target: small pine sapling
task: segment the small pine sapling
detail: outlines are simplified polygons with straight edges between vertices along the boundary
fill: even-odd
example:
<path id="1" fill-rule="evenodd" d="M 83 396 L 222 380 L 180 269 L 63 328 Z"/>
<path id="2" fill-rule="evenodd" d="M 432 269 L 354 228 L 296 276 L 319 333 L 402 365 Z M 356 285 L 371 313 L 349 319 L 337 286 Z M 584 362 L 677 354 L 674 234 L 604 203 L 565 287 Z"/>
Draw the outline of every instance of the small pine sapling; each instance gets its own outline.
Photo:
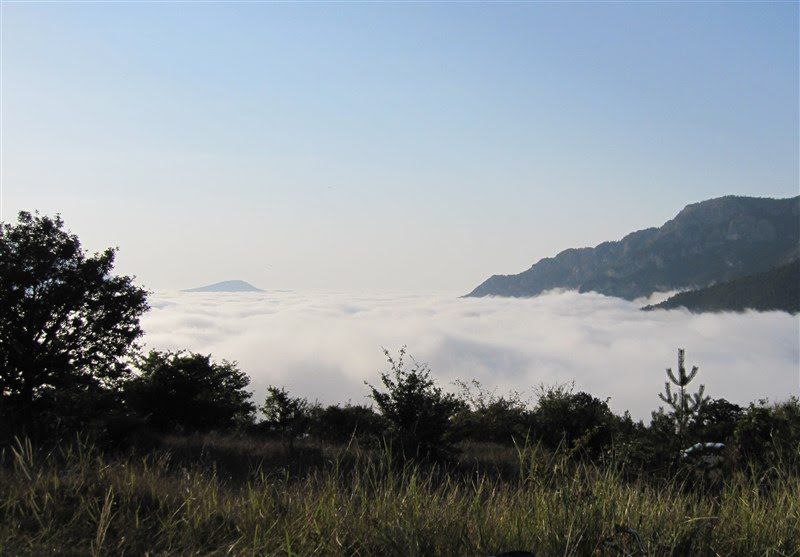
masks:
<path id="1" fill-rule="evenodd" d="M 659 393 L 659 398 L 672 408 L 671 416 L 674 421 L 678 441 L 681 447 L 684 445 L 686 432 L 692 416 L 696 415 L 704 403 L 710 399 L 704 395 L 705 386 L 701 384 L 698 391 L 693 394 L 689 394 L 686 389 L 687 385 L 694 379 L 698 371 L 698 367 L 694 365 L 688 374 L 684 366 L 685 355 L 685 349 L 678 349 L 678 373 L 676 377 L 671 368 L 667 368 L 666 372 L 670 381 L 665 381 L 665 393 Z M 673 392 L 670 382 L 679 388 L 678 392 Z"/>

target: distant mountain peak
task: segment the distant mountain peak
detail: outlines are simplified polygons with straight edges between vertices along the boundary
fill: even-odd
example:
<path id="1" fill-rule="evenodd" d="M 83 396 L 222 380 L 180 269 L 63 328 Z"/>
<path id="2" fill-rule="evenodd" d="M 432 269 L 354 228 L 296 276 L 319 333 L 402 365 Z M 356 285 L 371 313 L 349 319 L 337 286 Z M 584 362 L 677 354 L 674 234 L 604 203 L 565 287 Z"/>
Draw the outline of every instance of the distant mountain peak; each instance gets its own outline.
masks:
<path id="1" fill-rule="evenodd" d="M 698 288 L 769 270 L 797 258 L 800 253 L 800 197 L 780 199 L 734 196 L 726 196 L 688 205 L 662 226 L 633 232 L 618 241 L 605 242 L 593 247 L 564 250 L 556 256 L 542 259 L 525 271 L 515 275 L 493 275 L 467 296 L 498 296 L 529 297 L 558 287 L 583 292 L 592 291 L 631 300 L 654 292 Z"/>
<path id="2" fill-rule="evenodd" d="M 240 280 L 228 280 L 201 287 L 184 290 L 182 292 L 259 292 L 264 291 L 247 282 Z"/>

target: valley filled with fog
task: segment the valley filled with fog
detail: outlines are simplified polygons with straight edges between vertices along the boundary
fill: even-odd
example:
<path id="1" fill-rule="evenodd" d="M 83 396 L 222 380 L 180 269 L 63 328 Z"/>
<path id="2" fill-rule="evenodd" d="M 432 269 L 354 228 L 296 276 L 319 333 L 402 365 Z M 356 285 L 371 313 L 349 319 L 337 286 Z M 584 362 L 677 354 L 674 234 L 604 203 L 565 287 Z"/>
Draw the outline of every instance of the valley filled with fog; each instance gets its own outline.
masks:
<path id="1" fill-rule="evenodd" d="M 143 320 L 146 349 L 187 349 L 238 362 L 241 369 L 250 375 L 256 400 L 262 400 L 267 384 L 283 385 L 293 393 L 325 403 L 343 402 L 366 403 L 364 381 L 376 382 L 386 363 L 381 346 L 394 352 L 405 344 L 416 359 L 430 364 L 434 375 L 446 389 L 456 390 L 452 381 L 476 379 L 499 394 L 512 389 L 533 398 L 536 385 L 574 382 L 576 390 L 584 390 L 600 398 L 607 398 L 614 411 L 630 410 L 635 418 L 645 418 L 660 405 L 656 394 L 663 389 L 666 367 L 674 367 L 678 346 L 687 349 L 687 364 L 701 367 L 696 383 L 704 383 L 709 396 L 743 404 L 763 398 L 781 400 L 798 393 L 800 350 L 800 318 L 782 312 L 752 313 L 692 314 L 684 310 L 642 312 L 638 307 L 665 296 L 632 302 L 591 293 L 553 292 L 534 298 L 459 298 L 457 294 L 419 295 L 386 294 L 364 295 L 318 292 L 267 291 L 255 293 L 214 293 L 154 292 L 150 310 Z"/>

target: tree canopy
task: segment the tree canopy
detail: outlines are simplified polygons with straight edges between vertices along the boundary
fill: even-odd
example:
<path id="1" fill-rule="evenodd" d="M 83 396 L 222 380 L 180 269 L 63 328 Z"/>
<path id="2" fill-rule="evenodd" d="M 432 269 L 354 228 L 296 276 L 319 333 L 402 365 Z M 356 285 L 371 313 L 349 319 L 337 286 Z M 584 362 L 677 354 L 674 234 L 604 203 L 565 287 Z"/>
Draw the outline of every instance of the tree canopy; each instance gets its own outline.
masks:
<path id="1" fill-rule="evenodd" d="M 152 351 L 138 362 L 138 373 L 126 384 L 124 397 L 130 409 L 138 415 L 145 416 L 148 424 L 160 430 L 202 431 L 216 429 L 223 429 L 251 422 L 255 406 L 250 401 L 251 393 L 246 389 L 250 381 L 248 376 L 238 369 L 236 362 L 212 362 L 211 356 L 188 352 L 166 352 Z"/>
<path id="2" fill-rule="evenodd" d="M 56 390 L 60 393 L 104 388 L 124 377 L 127 372 L 125 361 L 136 347 L 136 341 L 142 333 L 138 319 L 148 308 L 146 291 L 134 284 L 132 277 L 112 275 L 116 251 L 112 248 L 90 255 L 85 252 L 77 236 L 67 231 L 61 218 L 20 212 L 16 224 L 2 223 L 0 242 L 0 393 L 4 412 L 19 422 L 28 423 L 36 411 L 46 404 Z"/>
<path id="3" fill-rule="evenodd" d="M 295 439 L 306 433 L 309 423 L 309 405 L 306 399 L 289 395 L 285 388 L 273 386 L 269 386 L 264 404 L 260 409 L 265 418 L 264 424 L 266 428 L 279 434 L 284 441 L 291 447 Z"/>

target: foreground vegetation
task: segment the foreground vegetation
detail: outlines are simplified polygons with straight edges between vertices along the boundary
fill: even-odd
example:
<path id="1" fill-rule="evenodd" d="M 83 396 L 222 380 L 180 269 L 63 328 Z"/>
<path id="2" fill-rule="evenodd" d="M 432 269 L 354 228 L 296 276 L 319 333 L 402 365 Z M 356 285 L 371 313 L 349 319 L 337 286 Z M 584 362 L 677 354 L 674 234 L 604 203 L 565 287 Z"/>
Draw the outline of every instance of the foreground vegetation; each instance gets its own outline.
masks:
<path id="1" fill-rule="evenodd" d="M 142 353 L 136 341 L 142 334 L 139 318 L 147 309 L 147 293 L 128 278 L 113 275 L 114 250 L 88 256 L 60 220 L 21 212 L 17 225 L 4 224 L 0 236 L 0 479 L 0 555 L 78 554 L 478 555 L 513 550 L 534 550 L 538 555 L 753 554 L 800 555 L 800 399 L 773 404 L 763 400 L 745 407 L 707 396 L 703 385 L 693 390 L 698 367 L 686 368 L 684 350 L 678 349 L 678 366 L 669 369 L 660 407 L 648 424 L 611 411 L 606 401 L 564 385 L 539 386 L 532 400 L 515 393 L 497 394 L 476 382 L 458 384 L 450 390 L 438 385 L 427 366 L 400 350 L 367 388 L 372 405 L 319 405 L 272 385 L 261 405 L 253 400 L 248 377 L 235 363 L 185 351 Z"/>
<path id="2" fill-rule="evenodd" d="M 73 443 L 46 453 L 23 443 L 3 453 L 4 466 L 0 471 L 0 554 L 72 553 L 82 555 L 120 554 L 385 555 L 486 555 L 513 549 L 535 550 L 540 555 L 628 554 L 800 555 L 800 478 L 777 466 L 761 476 L 736 471 L 720 485 L 694 485 L 688 476 L 658 482 L 627 477 L 625 471 L 613 465 L 601 466 L 532 447 L 510 450 L 488 446 L 465 448 L 458 463 L 448 467 L 393 463 L 385 453 L 364 451 L 355 446 L 335 448 L 297 446 L 291 456 L 282 444 L 209 436 L 164 440 L 164 447 L 147 455 L 105 456 L 89 446 Z"/>

